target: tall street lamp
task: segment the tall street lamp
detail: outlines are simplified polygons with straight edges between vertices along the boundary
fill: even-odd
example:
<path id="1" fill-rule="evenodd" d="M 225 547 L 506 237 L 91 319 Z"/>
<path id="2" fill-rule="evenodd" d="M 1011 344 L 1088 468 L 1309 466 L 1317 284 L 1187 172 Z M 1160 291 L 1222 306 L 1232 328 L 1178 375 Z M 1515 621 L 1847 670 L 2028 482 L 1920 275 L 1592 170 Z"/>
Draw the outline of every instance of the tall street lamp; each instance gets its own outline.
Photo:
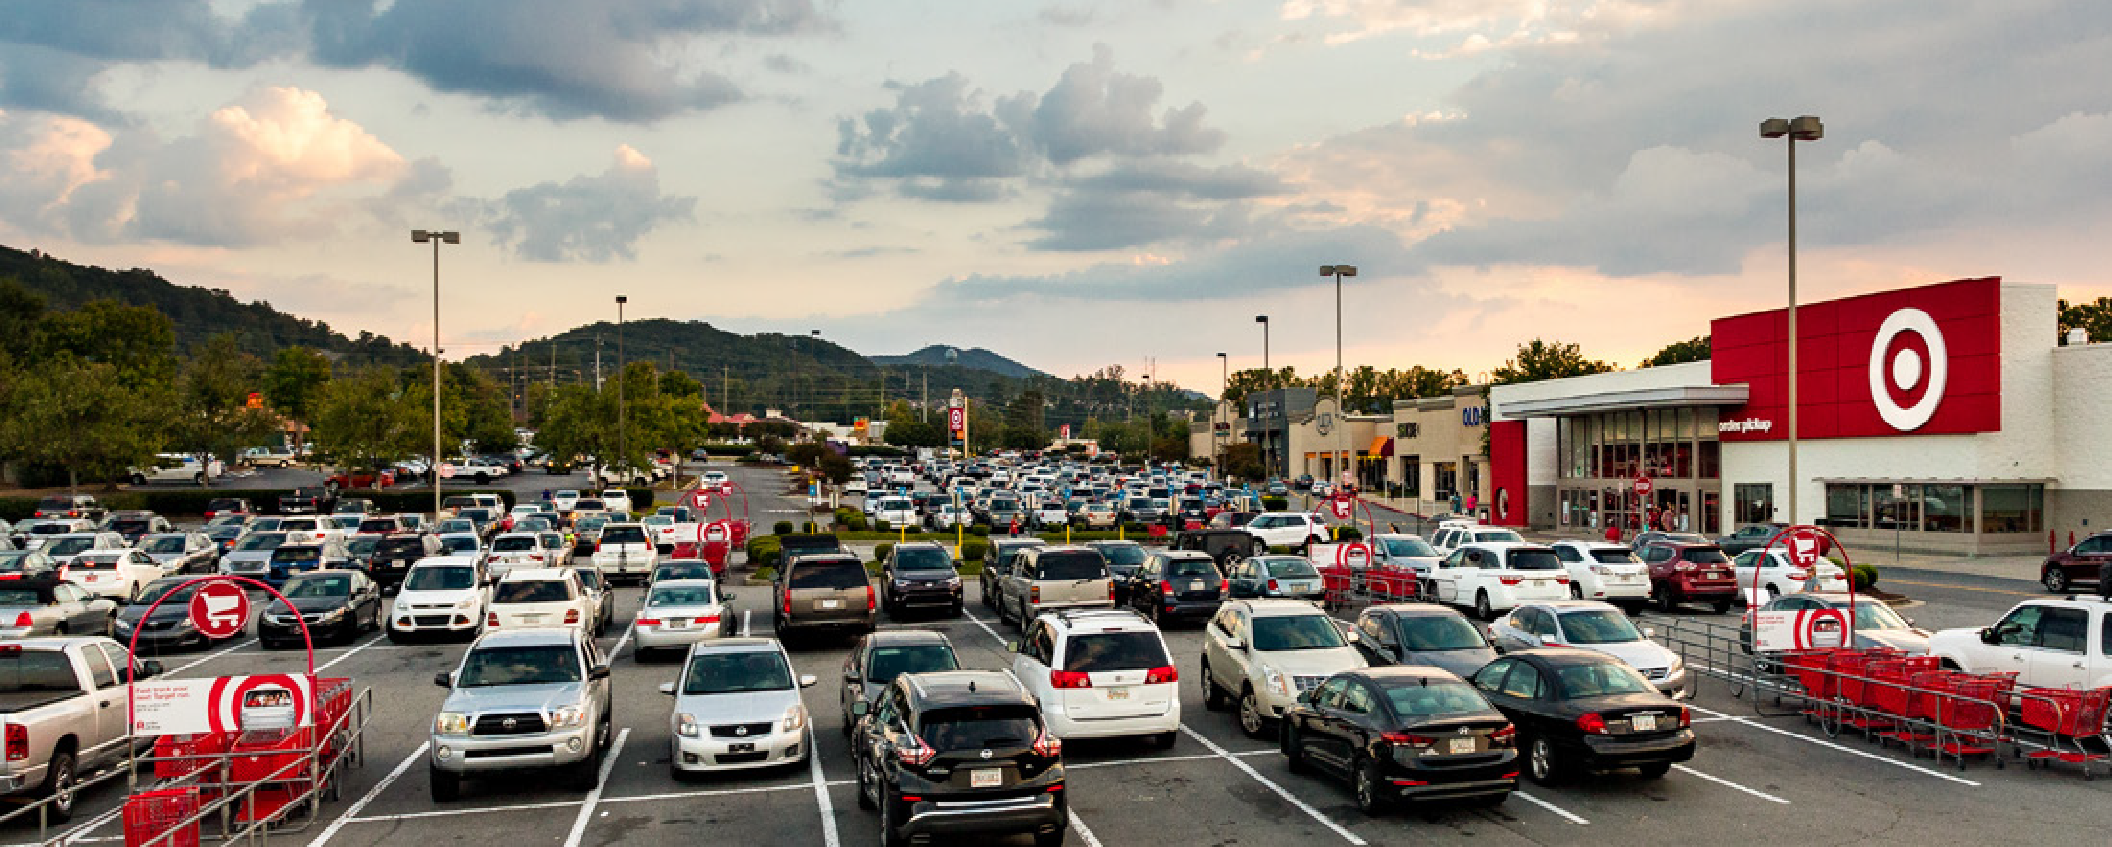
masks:
<path id="1" fill-rule="evenodd" d="M 1324 265 L 1319 268 L 1320 275 L 1334 277 L 1336 293 L 1336 328 L 1337 354 L 1336 375 L 1337 402 L 1335 427 L 1339 435 L 1337 440 L 1339 448 L 1334 469 L 1339 476 L 1345 475 L 1349 459 L 1348 455 L 1343 362 L 1342 321 L 1342 278 L 1357 276 L 1357 268 L 1352 265 Z"/>
<path id="2" fill-rule="evenodd" d="M 624 349 L 624 307 L 627 302 L 627 295 L 615 295 L 615 299 L 619 314 L 619 348 L 616 366 L 619 392 L 619 455 L 625 475 L 625 484 L 628 484 L 633 472 L 628 464 L 630 457 L 627 450 L 627 381 L 624 374 L 626 363 Z"/>
<path id="3" fill-rule="evenodd" d="M 433 454 L 429 472 L 432 482 L 434 501 L 434 521 L 438 521 L 441 515 L 442 489 L 440 466 L 443 461 L 441 427 L 441 350 L 439 338 L 440 305 L 439 298 L 439 249 L 442 243 L 460 245 L 459 231 L 431 231 L 421 229 L 411 231 L 413 243 L 431 243 L 433 247 L 433 267 L 434 307 L 432 388 L 433 398 Z"/>
<path id="4" fill-rule="evenodd" d="M 1267 389 L 1273 386 L 1273 373 L 1270 368 L 1269 343 L 1269 315 L 1257 315 L 1254 320 L 1262 326 L 1264 345 L 1264 377 L 1260 387 Z M 1264 455 L 1265 474 L 1275 471 L 1275 463 L 1269 460 L 1269 456 Z M 1287 456 L 1286 458 L 1286 473 L 1287 471 Z"/>
<path id="5" fill-rule="evenodd" d="M 1823 137 L 1823 125 L 1818 117 L 1805 115 L 1793 119 L 1769 118 L 1760 123 L 1760 136 L 1766 139 L 1787 138 L 1787 224 L 1788 228 L 1787 257 L 1788 300 L 1787 319 L 1788 345 L 1788 416 L 1787 420 L 1788 524 L 1799 524 L 1797 505 L 1799 484 L 1797 463 L 1798 443 L 1798 341 L 1798 300 L 1796 290 L 1796 141 L 1817 141 Z"/>
<path id="6" fill-rule="evenodd" d="M 809 386 L 809 394 L 810 400 L 815 400 L 822 396 L 821 388 L 819 384 L 819 377 L 822 370 L 819 366 L 818 353 L 821 334 L 821 330 L 815 329 L 810 330 L 810 336 L 814 341 L 809 345 L 815 352 L 817 360 L 817 372 Z"/>
<path id="7" fill-rule="evenodd" d="M 1212 445 L 1220 482 L 1224 479 L 1224 446 L 1220 444 L 1219 419 L 1227 413 L 1227 404 L 1229 397 L 1229 362 L 1227 353 L 1220 352 L 1215 355 L 1221 360 L 1221 389 L 1220 402 L 1217 406 L 1217 414 L 1213 419 L 1213 438 Z M 1224 435 L 1229 438 L 1229 430 Z"/>

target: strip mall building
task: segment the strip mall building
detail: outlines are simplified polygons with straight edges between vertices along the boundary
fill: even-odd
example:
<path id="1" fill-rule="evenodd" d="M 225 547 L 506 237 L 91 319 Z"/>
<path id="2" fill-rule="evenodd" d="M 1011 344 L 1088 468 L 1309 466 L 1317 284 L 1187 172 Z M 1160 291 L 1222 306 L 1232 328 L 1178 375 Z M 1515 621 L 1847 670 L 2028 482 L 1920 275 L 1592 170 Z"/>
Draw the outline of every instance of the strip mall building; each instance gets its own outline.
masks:
<path id="1" fill-rule="evenodd" d="M 1849 544 L 1975 554 L 2044 552 L 2049 532 L 2087 534 L 2112 520 L 2112 344 L 2058 343 L 2056 289 L 1984 277 L 1803 305 L 1798 312 L 1798 480 L 1788 479 L 1787 310 L 1730 316 L 1712 321 L 1712 361 L 1491 388 L 1490 458 L 1491 520 L 1509 525 L 1595 533 L 1610 522 L 1632 527 L 1640 513 L 1691 531 L 1720 534 L 1742 523 L 1771 520 L 1824 524 Z M 1649 495 L 1634 494 L 1638 475 L 1651 479 Z M 1788 514 L 1788 488 L 1797 485 L 1797 515 Z"/>

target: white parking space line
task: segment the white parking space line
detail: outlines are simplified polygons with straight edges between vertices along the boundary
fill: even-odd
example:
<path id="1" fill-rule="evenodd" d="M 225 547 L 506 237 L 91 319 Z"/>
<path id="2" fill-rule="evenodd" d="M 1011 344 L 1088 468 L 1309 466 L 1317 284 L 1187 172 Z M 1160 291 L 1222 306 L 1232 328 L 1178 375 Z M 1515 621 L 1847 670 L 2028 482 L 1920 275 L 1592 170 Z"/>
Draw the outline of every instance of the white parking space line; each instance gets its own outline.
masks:
<path id="1" fill-rule="evenodd" d="M 604 797 L 601 802 L 606 804 L 679 800 L 717 796 L 725 796 L 792 791 L 807 791 L 813 788 L 812 781 L 792 784 L 721 789 L 709 789 L 616 797 Z M 854 784 L 856 780 L 831 780 L 826 782 L 826 786 L 835 787 Z"/>
<path id="2" fill-rule="evenodd" d="M 1070 827 L 1084 843 L 1090 847 L 1102 847 L 1101 843 L 1091 829 L 1087 827 L 1074 811 L 1068 812 Z"/>
<path id="3" fill-rule="evenodd" d="M 1740 716 L 1730 715 L 1690 705 L 1691 710 L 1711 716 L 1722 717 L 1729 722 L 1804 741 L 1824 747 L 1875 761 L 1882 762 L 1943 780 L 1968 786 L 1979 787 L 1981 783 L 1910 763 L 1856 749 L 1826 740 L 1787 730 Z"/>
<path id="4" fill-rule="evenodd" d="M 627 627 L 624 633 L 612 649 L 609 650 L 606 655 L 608 659 L 612 660 L 617 657 L 632 638 L 635 628 L 635 618 L 633 623 Z"/>
<path id="5" fill-rule="evenodd" d="M 839 847 L 840 843 L 832 801 L 828 793 L 828 783 L 823 772 L 818 749 L 816 732 L 810 717 L 807 734 L 808 756 L 812 778 L 812 788 L 815 794 L 821 817 L 825 847 Z"/>
<path id="6" fill-rule="evenodd" d="M 1232 764 L 1250 777 L 1273 791 L 1280 797 L 1339 835 L 1351 844 L 1360 847 L 1366 843 L 1363 839 L 1321 814 L 1318 810 L 1296 797 L 1273 781 L 1264 776 L 1242 759 L 1231 754 L 1204 736 L 1183 724 L 1180 730 L 1209 749 L 1220 758 Z"/>
<path id="7" fill-rule="evenodd" d="M 583 837 L 586 826 L 590 822 L 613 769 L 628 738 L 629 729 L 625 728 L 618 733 L 609 751 L 604 757 L 598 776 L 597 782 L 587 795 L 565 843 L 565 847 L 578 847 Z"/>
<path id="8" fill-rule="evenodd" d="M 324 847 L 344 825 L 350 822 L 385 789 L 400 777 L 426 753 L 430 745 L 428 741 L 422 743 L 364 795 L 345 810 L 344 814 L 334 820 L 310 843 L 309 847 Z"/>
<path id="9" fill-rule="evenodd" d="M 1576 825 L 1589 825 L 1589 821 L 1577 815 L 1539 798 L 1521 791 L 1514 791 L 1513 795 L 1525 800 L 1546 810 Z"/>
<path id="10" fill-rule="evenodd" d="M 493 813 L 498 813 L 547 808 L 565 808 L 579 806 L 584 801 L 576 800 L 563 800 L 492 806 L 475 807 L 359 817 L 348 819 L 346 823 L 375 823 Z"/>
<path id="11" fill-rule="evenodd" d="M 1771 802 L 1788 805 L 1791 801 L 1731 781 L 1695 770 L 1685 765 L 1674 763 L 1673 768 L 1683 773 L 1728 787 Z"/>
<path id="12" fill-rule="evenodd" d="M 315 672 L 321 672 L 382 640 L 383 635 L 377 634 L 367 641 L 322 664 L 315 666 Z"/>
<path id="13" fill-rule="evenodd" d="M 171 677 L 212 660 L 226 655 L 247 645 L 254 644 L 254 640 L 244 640 L 198 658 L 188 663 L 167 671 L 164 676 Z"/>
<path id="14" fill-rule="evenodd" d="M 1210 760 L 1221 758 L 1218 754 L 1192 754 L 1183 755 L 1152 757 L 1145 757 L 1073 764 L 1065 763 L 1066 770 L 1088 769 L 1187 761 Z M 1249 757 L 1276 754 L 1277 750 L 1258 750 L 1252 751 L 1229 753 L 1236 757 Z"/>

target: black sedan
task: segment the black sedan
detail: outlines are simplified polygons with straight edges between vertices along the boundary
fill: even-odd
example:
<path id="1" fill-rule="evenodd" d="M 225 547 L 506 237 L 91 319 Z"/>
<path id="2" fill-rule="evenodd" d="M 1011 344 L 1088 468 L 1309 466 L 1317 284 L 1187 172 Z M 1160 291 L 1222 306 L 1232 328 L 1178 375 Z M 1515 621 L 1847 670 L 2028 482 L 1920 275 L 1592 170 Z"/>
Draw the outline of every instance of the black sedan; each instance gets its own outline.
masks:
<path id="1" fill-rule="evenodd" d="M 1315 767 L 1350 781 L 1360 808 L 1368 814 L 1379 814 L 1399 800 L 1478 799 L 1498 803 L 1517 787 L 1518 772 L 1513 722 L 1461 678 L 1433 666 L 1399 666 L 1338 673 L 1301 696 L 1284 717 L 1280 747 L 1294 773 Z"/>
<path id="2" fill-rule="evenodd" d="M 158 579 L 143 585 L 135 602 L 120 609 L 113 627 L 113 637 L 122 643 L 133 643 L 135 634 L 140 652 L 157 652 L 172 648 L 209 646 L 223 639 L 213 639 L 200 632 L 191 622 L 189 611 L 191 597 L 197 591 L 195 585 L 172 592 L 184 583 L 193 581 L 197 577 L 183 576 Z M 158 599 L 162 604 L 148 618 L 148 611 Z M 239 631 L 226 638 L 238 638 L 243 634 Z"/>
<path id="3" fill-rule="evenodd" d="M 1636 767 L 1645 779 L 1663 777 L 1675 763 L 1691 760 L 1696 742 L 1688 709 L 1665 696 L 1628 665 L 1610 655 L 1578 649 L 1550 647 L 1509 653 L 1475 674 L 1474 685 L 1516 725 L 1527 750 L 1528 773 L 1537 784 L 1557 784 L 1575 772 Z"/>
<path id="4" fill-rule="evenodd" d="M 379 628 L 380 592 L 376 584 L 363 573 L 355 570 L 334 569 L 303 572 L 289 578 L 280 589 L 287 601 L 274 600 L 258 618 L 258 638 L 266 649 L 299 645 L 302 641 L 302 621 L 314 642 L 321 642 L 335 638 L 349 643 L 366 630 Z M 292 602 L 293 610 L 287 608 L 286 601 Z"/>

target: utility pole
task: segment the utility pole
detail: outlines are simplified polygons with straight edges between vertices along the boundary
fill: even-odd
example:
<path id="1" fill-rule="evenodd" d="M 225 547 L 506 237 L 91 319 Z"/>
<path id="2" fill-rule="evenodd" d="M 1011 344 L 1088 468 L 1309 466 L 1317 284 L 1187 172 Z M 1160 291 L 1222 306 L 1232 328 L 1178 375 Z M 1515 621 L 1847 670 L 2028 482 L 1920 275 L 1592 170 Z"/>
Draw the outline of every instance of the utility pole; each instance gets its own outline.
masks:
<path id="1" fill-rule="evenodd" d="M 929 424 L 928 381 L 928 368 L 922 372 L 922 388 L 920 404 L 924 422 Z"/>
<path id="2" fill-rule="evenodd" d="M 555 337 L 553 336 L 550 341 L 550 351 L 551 361 L 549 377 L 549 386 L 553 391 L 556 386 L 557 364 L 557 349 Z"/>
<path id="3" fill-rule="evenodd" d="M 722 365 L 722 414 L 731 414 L 727 409 L 730 405 L 730 367 Z"/>
<path id="4" fill-rule="evenodd" d="M 601 390 L 603 383 L 601 366 L 602 339 L 598 333 L 595 337 L 594 383 L 597 392 Z"/>

